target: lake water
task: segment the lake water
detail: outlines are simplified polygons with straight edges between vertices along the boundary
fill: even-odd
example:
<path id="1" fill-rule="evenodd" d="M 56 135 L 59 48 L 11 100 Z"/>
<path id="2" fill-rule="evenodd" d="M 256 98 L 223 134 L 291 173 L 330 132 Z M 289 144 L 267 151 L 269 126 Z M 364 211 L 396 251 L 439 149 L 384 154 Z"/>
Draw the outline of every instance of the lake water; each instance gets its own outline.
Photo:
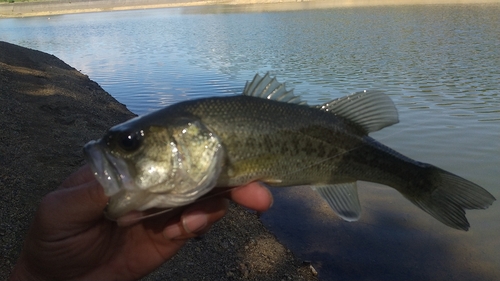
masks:
<path id="1" fill-rule="evenodd" d="M 6 41 L 53 54 L 89 76 L 136 114 L 142 114 L 179 101 L 209 96 L 237 94 L 255 73 L 271 72 L 311 104 L 324 102 L 351 92 L 367 89 L 384 90 L 392 97 L 400 113 L 400 123 L 373 134 L 375 138 L 410 157 L 433 164 L 473 181 L 489 190 L 496 198 L 500 198 L 500 4 L 484 5 L 440 5 L 390 6 L 288 11 L 246 12 L 250 6 L 216 6 L 68 15 L 0 20 L 0 40 Z M 463 232 L 447 228 L 414 206 L 392 189 L 378 186 L 366 186 L 359 189 L 363 212 L 360 222 L 348 223 L 337 218 L 312 190 L 301 188 L 273 189 L 276 198 L 272 210 L 262 216 L 262 220 L 279 238 L 301 258 L 312 262 L 323 280 L 500 280 L 500 202 L 496 203 L 486 211 L 468 211 L 471 231 Z"/>

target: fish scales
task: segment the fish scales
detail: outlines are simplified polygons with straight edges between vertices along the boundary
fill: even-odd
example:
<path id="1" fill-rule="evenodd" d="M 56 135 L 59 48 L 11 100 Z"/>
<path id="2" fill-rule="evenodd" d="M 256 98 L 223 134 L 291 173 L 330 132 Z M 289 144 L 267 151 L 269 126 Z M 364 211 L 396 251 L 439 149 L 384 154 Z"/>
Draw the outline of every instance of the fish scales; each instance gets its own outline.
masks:
<path id="1" fill-rule="evenodd" d="M 176 116 L 194 116 L 209 127 L 220 139 L 226 153 L 226 167 L 221 174 L 217 186 L 233 186 L 245 184 L 250 181 L 264 179 L 270 181 L 270 186 L 292 186 L 316 183 L 334 183 L 360 180 L 401 187 L 403 182 L 416 182 L 423 178 L 423 170 L 415 169 L 415 165 L 424 169 L 432 166 L 418 162 L 402 155 L 368 137 L 359 126 L 333 114 L 304 106 L 245 96 L 200 99 L 177 104 L 171 107 L 172 111 L 166 111 L 161 114 Z M 235 175 L 229 171 L 232 170 L 243 171 Z M 432 185 L 418 185 L 426 188 Z"/>
<path id="2" fill-rule="evenodd" d="M 308 105 L 267 74 L 263 78 L 258 75 L 245 86 L 243 95 L 206 98 L 181 102 L 112 127 L 101 140 L 89 142 L 83 150 L 97 178 L 110 198 L 107 213 L 108 217 L 115 219 L 133 210 L 143 211 L 152 208 L 174 208 L 196 202 L 216 186 L 229 188 L 258 180 L 270 186 L 308 186 L 317 192 L 342 219 L 349 221 L 359 220 L 361 211 L 356 182 L 365 181 L 383 184 L 394 188 L 413 203 L 446 225 L 468 231 L 469 224 L 465 216 L 465 209 L 486 209 L 496 199 L 480 186 L 430 164 L 415 161 L 374 140 L 368 134 L 398 122 L 397 110 L 388 96 L 380 92 L 361 91 L 314 107 Z"/>
<path id="3" fill-rule="evenodd" d="M 227 97 L 203 99 L 176 104 L 160 114 L 175 116 L 193 116 L 198 119 L 220 138 L 223 147 L 226 154 L 226 162 L 218 182 L 218 186 L 234 186 L 244 184 L 254 180 L 264 179 L 272 181 L 271 185 L 302 185 L 312 182 L 329 182 L 332 178 L 332 169 L 341 161 L 345 148 L 352 149 L 361 143 L 362 139 L 353 134 L 349 135 L 345 132 L 359 133 L 361 129 L 345 125 L 346 121 L 327 113 L 307 107 L 246 96 Z M 308 177 L 295 174 L 303 171 Z M 157 119 L 165 119 L 157 115 Z"/>

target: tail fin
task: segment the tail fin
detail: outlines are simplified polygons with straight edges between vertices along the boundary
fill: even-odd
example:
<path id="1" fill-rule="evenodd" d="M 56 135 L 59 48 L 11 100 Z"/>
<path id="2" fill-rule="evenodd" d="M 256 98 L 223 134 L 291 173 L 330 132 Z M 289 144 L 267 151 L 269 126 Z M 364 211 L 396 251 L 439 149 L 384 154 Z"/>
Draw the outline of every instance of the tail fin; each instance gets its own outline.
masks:
<path id="1" fill-rule="evenodd" d="M 477 185 L 460 177 L 433 166 L 429 167 L 431 180 L 433 186 L 432 191 L 424 195 L 411 198 L 407 197 L 415 204 L 441 222 L 451 227 L 467 231 L 470 226 L 465 216 L 465 209 L 486 209 L 496 200 L 488 191 Z"/>

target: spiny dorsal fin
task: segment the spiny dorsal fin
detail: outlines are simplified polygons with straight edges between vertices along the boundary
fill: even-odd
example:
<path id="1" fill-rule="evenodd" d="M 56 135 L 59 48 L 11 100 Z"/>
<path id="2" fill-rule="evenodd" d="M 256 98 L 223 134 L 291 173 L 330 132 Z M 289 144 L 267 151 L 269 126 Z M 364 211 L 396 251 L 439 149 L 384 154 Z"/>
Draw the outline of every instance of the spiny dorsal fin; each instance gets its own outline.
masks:
<path id="1" fill-rule="evenodd" d="M 275 77 L 271 78 L 269 72 L 262 77 L 258 74 L 256 74 L 251 82 L 247 82 L 243 91 L 243 95 L 251 96 L 256 97 L 284 102 L 288 103 L 292 103 L 302 105 L 306 105 L 306 101 L 301 101 L 300 97 L 293 94 L 293 89 L 288 91 L 286 89 L 284 83 L 279 83 Z"/>
<path id="2" fill-rule="evenodd" d="M 357 92 L 347 96 L 339 98 L 315 107 L 321 110 L 333 113 L 349 120 L 361 126 L 368 133 L 376 131 L 399 122 L 397 111 L 394 104 L 390 98 L 382 92 L 376 91 L 364 91 Z M 293 89 L 287 91 L 284 83 L 279 83 L 275 77 L 271 78 L 269 72 L 262 77 L 257 73 L 251 82 L 247 82 L 244 89 L 243 94 L 244 95 L 302 105 L 307 105 L 306 101 L 302 101 L 300 97 L 293 94 Z"/>
<path id="3" fill-rule="evenodd" d="M 361 91 L 331 101 L 316 107 L 321 110 L 329 112 L 345 118 L 359 125 L 365 129 L 367 133 L 374 132 L 391 125 L 395 124 L 399 122 L 397 109 L 389 96 L 379 91 Z"/>
<path id="4" fill-rule="evenodd" d="M 311 188 L 319 193 L 322 198 L 326 200 L 329 205 L 334 211 L 338 215 L 343 219 L 350 222 L 356 221 L 360 218 L 361 212 L 361 207 L 359 201 L 357 189 L 356 182 L 349 183 L 344 183 L 332 185 L 311 186 Z"/>

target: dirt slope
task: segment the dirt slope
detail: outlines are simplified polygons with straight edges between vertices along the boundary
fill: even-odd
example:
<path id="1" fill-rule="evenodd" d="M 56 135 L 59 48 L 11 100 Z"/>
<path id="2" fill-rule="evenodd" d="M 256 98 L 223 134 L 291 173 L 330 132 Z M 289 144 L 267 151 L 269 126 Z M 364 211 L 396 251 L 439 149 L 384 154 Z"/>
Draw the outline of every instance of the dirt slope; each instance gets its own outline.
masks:
<path id="1" fill-rule="evenodd" d="M 107 128 L 135 116 L 102 89 L 98 84 L 54 56 L 0 41 L 0 270 L 0 279 L 4 280 L 9 275 L 21 248 L 23 239 L 40 198 L 57 187 L 64 178 L 84 163 L 81 148 L 89 140 L 99 138 Z M 228 215 L 203 237 L 192 241 L 175 257 L 149 276 L 145 280 L 315 280 L 309 268 L 278 242 L 262 225 L 256 215 L 233 205 Z"/>

